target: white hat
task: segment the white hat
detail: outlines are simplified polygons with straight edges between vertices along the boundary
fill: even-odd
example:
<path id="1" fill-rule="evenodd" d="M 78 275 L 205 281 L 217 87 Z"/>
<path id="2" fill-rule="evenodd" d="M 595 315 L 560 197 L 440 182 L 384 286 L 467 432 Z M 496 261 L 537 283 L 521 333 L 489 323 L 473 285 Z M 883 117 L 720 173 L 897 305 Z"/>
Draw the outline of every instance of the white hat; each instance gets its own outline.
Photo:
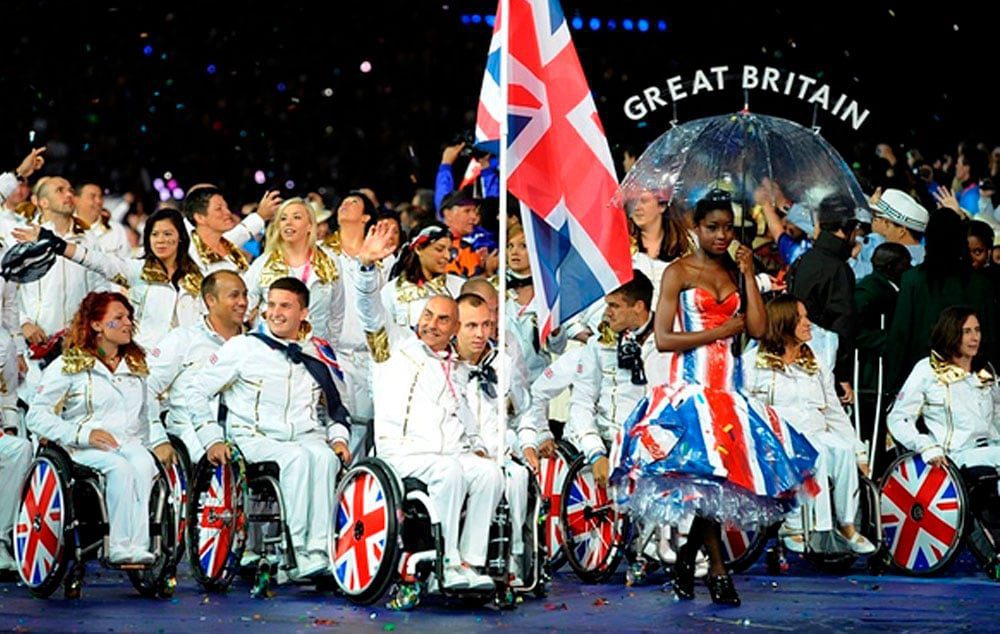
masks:
<path id="1" fill-rule="evenodd" d="M 873 209 L 876 216 L 882 217 L 892 222 L 916 231 L 922 232 L 926 230 L 930 215 L 928 211 L 913 198 L 905 192 L 891 188 L 884 191 Z"/>
<path id="2" fill-rule="evenodd" d="M 809 208 L 801 203 L 794 203 L 788 212 L 786 218 L 788 222 L 797 227 L 810 236 L 813 234 L 815 225 L 813 215 Z"/>
<path id="3" fill-rule="evenodd" d="M 327 221 L 332 215 L 332 210 L 326 209 L 324 205 L 311 200 L 307 202 L 311 208 L 316 219 L 317 225 Z"/>

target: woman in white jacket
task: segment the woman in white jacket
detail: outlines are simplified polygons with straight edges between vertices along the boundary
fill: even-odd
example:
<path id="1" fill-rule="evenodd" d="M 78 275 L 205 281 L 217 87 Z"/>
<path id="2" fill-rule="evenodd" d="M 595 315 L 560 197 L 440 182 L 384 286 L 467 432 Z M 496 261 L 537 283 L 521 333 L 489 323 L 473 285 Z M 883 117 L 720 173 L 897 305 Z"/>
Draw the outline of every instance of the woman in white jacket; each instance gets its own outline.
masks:
<path id="1" fill-rule="evenodd" d="M 49 230 L 32 227 L 14 229 L 13 234 L 18 240 L 33 241 L 41 237 L 58 242 L 57 252 L 127 289 L 136 312 L 134 326 L 136 343 L 146 349 L 151 349 L 174 327 L 196 325 L 204 311 L 200 298 L 202 275 L 197 265 L 189 256 L 190 237 L 185 228 L 183 218 L 177 210 L 165 208 L 155 212 L 146 222 L 143 237 L 144 256 L 140 258 L 123 258 L 80 245 L 63 241 Z"/>
<path id="2" fill-rule="evenodd" d="M 256 316 L 256 323 L 262 323 L 261 314 L 266 306 L 268 290 L 273 282 L 284 277 L 293 277 L 302 281 L 309 290 L 309 322 L 314 336 L 330 343 L 336 343 L 340 337 L 344 316 L 344 286 L 335 258 L 322 246 L 316 243 L 316 220 L 312 209 L 302 198 L 293 198 L 283 201 L 275 214 L 275 219 L 267 229 L 265 250 L 243 275 L 248 291 L 249 310 Z"/>
<path id="3" fill-rule="evenodd" d="M 946 455 L 961 467 L 972 466 L 1000 466 L 1000 392 L 995 371 L 989 366 L 980 351 L 982 337 L 978 315 L 969 307 L 949 307 L 942 312 L 931 333 L 931 355 L 917 363 L 904 384 L 887 418 L 888 427 L 893 438 L 907 449 L 920 453 L 924 460 L 933 464 L 943 464 Z M 926 433 L 917 429 L 916 421 L 922 416 Z"/>
<path id="4" fill-rule="evenodd" d="M 171 462 L 175 457 L 161 425 L 152 430 L 147 416 L 145 378 L 147 373 L 144 353 L 132 340 L 134 310 L 122 294 L 103 292 L 86 295 L 65 337 L 63 354 L 47 368 L 32 400 L 27 418 L 28 428 L 37 436 L 57 443 L 69 451 L 73 460 L 101 472 L 106 478 L 106 494 L 110 537 L 110 552 L 105 554 L 111 563 L 151 563 L 155 557 L 149 550 L 148 510 L 152 484 L 157 472 L 155 460 L 147 448 L 153 447 L 161 462 Z"/>
<path id="5" fill-rule="evenodd" d="M 811 327 L 803 304 L 790 295 L 782 295 L 767 304 L 767 328 L 757 347 L 750 348 L 743 356 L 745 389 L 759 400 L 772 406 L 778 414 L 806 437 L 819 453 L 815 475 L 821 491 L 810 503 L 815 515 L 814 531 L 829 531 L 834 529 L 828 486 L 829 478 L 834 480 L 833 496 L 838 530 L 857 554 L 869 554 L 876 549 L 854 526 L 859 496 L 859 470 L 868 475 L 867 455 L 835 393 L 831 368 L 825 367 L 809 346 Z M 800 514 L 794 512 L 786 522 L 786 530 L 791 534 L 784 542 L 794 552 L 804 551 Z"/>

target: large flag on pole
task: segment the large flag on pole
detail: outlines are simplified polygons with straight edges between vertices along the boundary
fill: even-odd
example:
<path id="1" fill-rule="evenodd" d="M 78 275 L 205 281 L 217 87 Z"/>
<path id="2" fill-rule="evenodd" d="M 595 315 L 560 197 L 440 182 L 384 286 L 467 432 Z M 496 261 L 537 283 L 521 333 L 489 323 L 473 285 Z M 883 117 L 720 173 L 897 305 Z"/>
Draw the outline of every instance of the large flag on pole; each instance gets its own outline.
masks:
<path id="1" fill-rule="evenodd" d="M 500 139 L 500 118 L 507 114 L 507 145 L 500 148 L 501 162 L 506 161 L 507 189 L 519 200 L 533 277 L 540 338 L 544 339 L 552 330 L 631 278 L 632 264 L 625 214 L 611 203 L 618 185 L 610 150 L 570 35 L 569 27 L 557 0 L 509 0 L 509 20 L 498 10 L 482 89 L 476 128 L 477 145 Z M 506 75 L 506 91 L 500 85 Z"/>

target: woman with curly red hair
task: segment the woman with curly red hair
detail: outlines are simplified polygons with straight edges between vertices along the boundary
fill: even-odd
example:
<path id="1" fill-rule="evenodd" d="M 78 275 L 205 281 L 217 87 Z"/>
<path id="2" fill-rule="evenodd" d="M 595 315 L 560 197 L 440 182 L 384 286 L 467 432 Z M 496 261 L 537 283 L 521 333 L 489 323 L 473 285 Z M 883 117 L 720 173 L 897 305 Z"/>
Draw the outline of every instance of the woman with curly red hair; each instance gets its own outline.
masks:
<path id="1" fill-rule="evenodd" d="M 110 563 L 152 563 L 156 557 L 149 551 L 148 512 L 152 484 L 157 472 L 155 460 L 146 447 L 155 447 L 156 456 L 163 462 L 171 462 L 174 456 L 161 424 L 151 425 L 147 415 L 145 378 L 148 373 L 143 350 L 133 341 L 134 309 L 123 294 L 97 291 L 85 297 L 74 317 L 65 337 L 63 354 L 47 368 L 32 400 L 27 418 L 27 426 L 37 436 L 56 442 L 69 451 L 73 460 L 101 472 L 106 478 L 106 495 L 110 527 L 110 552 L 104 554 Z"/>

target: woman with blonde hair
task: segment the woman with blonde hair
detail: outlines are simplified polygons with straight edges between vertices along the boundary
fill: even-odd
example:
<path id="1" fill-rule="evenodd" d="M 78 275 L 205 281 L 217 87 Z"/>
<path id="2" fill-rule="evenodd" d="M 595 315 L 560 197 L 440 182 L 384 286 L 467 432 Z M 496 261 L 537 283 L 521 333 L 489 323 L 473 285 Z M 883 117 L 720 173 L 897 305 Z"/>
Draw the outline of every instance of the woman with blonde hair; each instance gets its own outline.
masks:
<path id="1" fill-rule="evenodd" d="M 255 317 L 258 321 L 266 303 L 267 290 L 275 280 L 285 277 L 293 277 L 302 281 L 309 290 L 310 301 L 308 319 L 314 336 L 333 344 L 340 334 L 344 316 L 344 293 L 343 282 L 334 257 L 316 243 L 317 227 L 316 219 L 311 207 L 301 197 L 287 199 L 279 206 L 274 219 L 267 229 L 265 250 L 243 275 L 248 290 L 249 310 L 258 312 Z"/>

